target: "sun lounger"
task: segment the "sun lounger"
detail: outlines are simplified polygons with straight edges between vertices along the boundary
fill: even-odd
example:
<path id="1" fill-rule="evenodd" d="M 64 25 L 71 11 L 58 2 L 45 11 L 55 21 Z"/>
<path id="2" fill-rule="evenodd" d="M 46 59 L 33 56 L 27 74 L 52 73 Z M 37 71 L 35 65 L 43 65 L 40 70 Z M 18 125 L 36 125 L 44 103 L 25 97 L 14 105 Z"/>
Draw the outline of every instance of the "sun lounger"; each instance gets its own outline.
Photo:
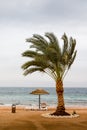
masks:
<path id="1" fill-rule="evenodd" d="M 27 110 L 38 110 L 38 106 L 34 105 L 27 105 L 27 107 L 26 105 L 24 109 Z"/>
<path id="2" fill-rule="evenodd" d="M 40 105 L 40 109 L 39 109 L 38 105 L 34 105 L 33 103 L 33 105 L 29 105 L 25 106 L 24 110 L 25 109 L 26 110 L 47 110 L 47 104 L 45 103 L 41 103 Z"/>
<path id="3" fill-rule="evenodd" d="M 47 110 L 47 104 L 45 103 L 41 103 L 41 110 Z"/>

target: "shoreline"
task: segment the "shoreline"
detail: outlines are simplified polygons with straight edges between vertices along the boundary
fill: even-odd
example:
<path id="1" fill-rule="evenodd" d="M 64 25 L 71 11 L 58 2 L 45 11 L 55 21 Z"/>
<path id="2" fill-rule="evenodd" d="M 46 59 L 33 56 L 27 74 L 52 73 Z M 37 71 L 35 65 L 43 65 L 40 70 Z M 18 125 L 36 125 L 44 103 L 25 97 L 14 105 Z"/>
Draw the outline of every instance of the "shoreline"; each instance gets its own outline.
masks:
<path id="1" fill-rule="evenodd" d="M 85 106 L 66 106 L 65 109 L 68 110 L 76 110 L 74 109 L 79 110 L 87 110 L 87 106 L 83 107 Z M 32 107 L 28 105 L 15 105 L 16 109 L 21 110 L 32 110 Z M 0 105 L 0 110 L 8 109 L 12 109 L 12 104 L 7 104 L 3 105 Z M 56 106 L 47 106 L 47 109 L 50 110 L 55 110 L 56 108 Z M 38 106 L 34 106 L 37 108 L 38 110 Z"/>

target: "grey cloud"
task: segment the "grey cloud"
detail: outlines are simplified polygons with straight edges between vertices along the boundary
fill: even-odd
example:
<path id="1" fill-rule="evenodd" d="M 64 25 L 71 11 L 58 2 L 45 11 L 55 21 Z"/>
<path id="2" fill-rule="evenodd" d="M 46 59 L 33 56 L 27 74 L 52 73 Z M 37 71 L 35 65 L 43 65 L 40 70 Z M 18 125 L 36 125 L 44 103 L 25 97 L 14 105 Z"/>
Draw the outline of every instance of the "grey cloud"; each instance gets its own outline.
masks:
<path id="1" fill-rule="evenodd" d="M 32 84 L 32 80 L 36 76 L 37 78 L 35 82 L 35 87 L 38 79 L 38 80 L 43 76 L 37 77 L 40 75 L 38 74 L 34 75 L 27 77 L 26 82 L 24 77 L 22 77 L 22 73 L 21 66 L 26 60 L 25 58 L 21 57 L 21 53 L 27 49 L 28 44 L 25 44 L 25 39 L 31 36 L 32 33 L 40 33 L 40 34 L 46 31 L 51 31 L 55 32 L 60 40 L 60 44 L 61 43 L 61 39 L 60 38 L 64 31 L 69 35 L 74 37 L 77 41 L 77 45 L 76 47 L 78 52 L 77 53 L 77 57 L 75 62 L 72 68 L 72 71 L 69 76 L 67 75 L 66 81 L 70 81 L 70 82 L 73 86 L 74 82 L 75 84 L 80 81 L 80 84 L 84 78 L 85 87 L 87 83 L 85 78 L 84 75 L 87 75 L 87 58 L 85 57 L 87 49 L 87 43 L 86 45 L 87 38 L 86 33 L 87 35 L 87 14 L 86 16 L 87 8 L 87 0 L 0 0 L 0 50 L 1 48 L 0 52 L 1 66 L 0 64 L 1 77 L 3 81 L 3 87 L 5 84 L 12 86 L 12 84 L 18 86 L 20 85 L 25 86 L 29 86 L 29 79 L 31 82 L 30 82 L 34 87 L 34 84 Z M 41 84 L 38 85 L 44 84 L 45 79 L 42 78 Z M 16 81 L 19 80 L 19 83 L 14 84 L 14 81 Z M 72 75 L 72 79 L 74 76 L 75 78 L 70 80 L 70 75 Z M 48 77 L 46 77 L 49 83 L 46 83 L 45 85 L 50 83 Z M 19 75 L 16 78 L 15 75 Z M 10 71 L 10 75 L 8 75 L 9 73 Z M 84 67 L 84 72 L 83 70 Z"/>
<path id="2" fill-rule="evenodd" d="M 58 19 L 59 21 L 60 19 L 64 20 L 62 19 L 67 20 L 71 19 L 74 20 L 74 19 L 77 20 L 75 19 L 79 20 L 80 19 L 81 21 L 82 18 L 87 19 L 87 14 L 86 16 L 87 8 L 87 1 L 83 1 L 85 2 L 78 0 L 77 1 L 75 0 L 71 1 L 73 0 L 64 0 L 60 1 L 54 0 L 55 1 L 50 1 L 44 11 L 45 11 L 45 15 L 46 13 L 49 17 Z"/>
<path id="3" fill-rule="evenodd" d="M 16 1 L 18 0 L 14 1 L 15 2 L 9 0 L 10 3 L 6 3 L 8 2 L 4 0 L 1 5 L 0 8 L 0 16 L 2 20 L 8 20 L 6 21 L 11 20 L 17 20 L 15 19 L 19 20 L 23 20 L 23 18 L 26 22 L 26 20 L 30 20 L 28 21 L 35 19 L 33 20 L 38 20 L 38 18 L 41 14 L 42 7 L 43 8 L 44 8 L 44 4 L 46 3 L 45 1 L 43 2 L 39 1 L 41 0 L 37 0 L 37 2 L 29 0 L 30 1 L 26 0 L 27 1 L 22 0 L 22 1 L 20 0 Z"/>
<path id="4" fill-rule="evenodd" d="M 4 0 L 1 2 L 0 9 L 0 13 L 1 21 L 8 22 L 10 21 L 11 22 L 29 22 L 35 23 L 40 22 L 38 23 L 43 22 L 61 22 L 61 21 L 63 22 L 71 20 L 74 21 L 74 19 L 78 21 L 82 20 L 87 20 L 87 14 L 86 16 L 87 9 L 86 4 L 87 6 L 87 1 L 85 0 L 84 1 L 80 0 L 60 0 L 62 1 L 58 0 L 35 0 L 18 0 L 12 1 L 14 0 Z"/>

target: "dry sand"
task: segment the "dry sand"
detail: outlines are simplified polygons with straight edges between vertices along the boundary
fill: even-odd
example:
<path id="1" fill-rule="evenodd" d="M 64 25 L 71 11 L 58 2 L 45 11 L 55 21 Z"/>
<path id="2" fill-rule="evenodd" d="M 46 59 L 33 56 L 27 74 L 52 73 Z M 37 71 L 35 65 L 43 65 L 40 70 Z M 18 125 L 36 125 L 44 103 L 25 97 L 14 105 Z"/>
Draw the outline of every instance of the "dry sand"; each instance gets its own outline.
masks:
<path id="1" fill-rule="evenodd" d="M 63 119 L 59 118 L 56 119 L 52 118 L 46 118 L 41 116 L 41 114 L 51 112 L 52 114 L 53 110 L 51 109 L 47 111 L 34 111 L 28 110 L 26 111 L 25 109 L 17 108 L 16 113 L 11 113 L 11 107 L 0 107 L 0 130 L 87 130 L 87 108 L 83 109 L 84 108 L 67 108 L 67 110 L 70 114 L 71 112 L 72 114 L 73 110 L 77 110 L 76 111 L 80 116 L 76 118 L 61 118 Z"/>

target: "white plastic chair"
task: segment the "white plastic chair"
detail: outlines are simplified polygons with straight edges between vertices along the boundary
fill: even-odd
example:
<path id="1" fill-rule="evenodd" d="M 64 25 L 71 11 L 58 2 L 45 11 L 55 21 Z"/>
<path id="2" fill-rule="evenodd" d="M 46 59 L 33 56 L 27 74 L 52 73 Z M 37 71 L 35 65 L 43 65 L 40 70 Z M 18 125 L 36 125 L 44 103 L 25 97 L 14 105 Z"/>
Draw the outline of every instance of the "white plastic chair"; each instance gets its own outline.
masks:
<path id="1" fill-rule="evenodd" d="M 42 102 L 40 106 L 41 110 L 47 110 L 47 104 L 43 102 L 43 104 Z"/>

